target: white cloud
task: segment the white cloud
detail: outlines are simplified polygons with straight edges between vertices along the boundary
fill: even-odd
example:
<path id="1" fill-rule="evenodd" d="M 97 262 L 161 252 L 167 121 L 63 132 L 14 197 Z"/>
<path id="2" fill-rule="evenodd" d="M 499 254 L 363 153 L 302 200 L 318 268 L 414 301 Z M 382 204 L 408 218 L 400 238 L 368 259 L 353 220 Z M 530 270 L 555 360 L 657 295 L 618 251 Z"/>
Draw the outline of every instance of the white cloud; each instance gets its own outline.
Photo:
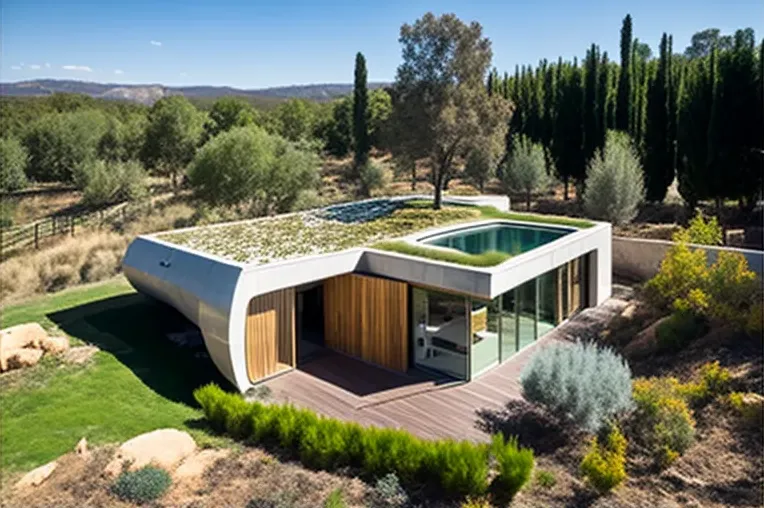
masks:
<path id="1" fill-rule="evenodd" d="M 150 43 L 151 45 L 156 46 L 162 46 L 162 43 L 159 41 L 151 40 Z"/>
<path id="2" fill-rule="evenodd" d="M 115 69 L 117 70 L 114 70 L 114 74 L 117 74 L 120 75 L 125 73 L 121 70 L 119 69 Z"/>
<path id="3" fill-rule="evenodd" d="M 89 66 L 71 65 L 64 65 L 61 69 L 73 71 L 77 71 L 92 72 L 93 70 Z"/>
<path id="4" fill-rule="evenodd" d="M 11 69 L 14 70 L 21 70 L 21 67 L 19 66 L 11 66 Z"/>
<path id="5" fill-rule="evenodd" d="M 36 64 L 33 64 L 29 65 L 29 67 L 30 69 L 37 70 L 41 69 L 41 65 Z"/>

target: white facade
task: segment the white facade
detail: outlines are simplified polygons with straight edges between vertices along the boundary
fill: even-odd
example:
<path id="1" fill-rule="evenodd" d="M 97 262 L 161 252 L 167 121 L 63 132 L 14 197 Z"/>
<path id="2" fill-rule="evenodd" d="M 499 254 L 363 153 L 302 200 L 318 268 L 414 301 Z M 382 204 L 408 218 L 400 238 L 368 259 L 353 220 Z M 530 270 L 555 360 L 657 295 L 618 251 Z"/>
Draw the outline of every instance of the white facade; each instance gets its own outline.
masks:
<path id="1" fill-rule="evenodd" d="M 275 262 L 263 265 L 239 263 L 166 242 L 153 235 L 140 236 L 131 243 L 123 261 L 124 274 L 136 289 L 174 307 L 200 328 L 211 358 L 223 375 L 243 392 L 251 386 L 245 364 L 245 326 L 249 302 L 254 297 L 277 290 L 301 285 L 348 273 L 358 272 L 470 295 L 479 298 L 489 300 L 521 284 L 589 252 L 589 300 L 592 305 L 600 304 L 611 295 L 611 228 L 609 223 L 596 223 L 593 227 L 582 229 L 569 228 L 572 232 L 551 242 L 516 256 L 496 266 L 483 268 L 460 265 L 363 247 L 337 252 Z M 505 196 L 454 197 L 447 201 L 477 204 L 490 204 L 506 211 L 509 204 Z M 502 220 L 491 220 L 424 231 L 404 239 L 414 242 L 421 238 L 470 226 L 514 222 Z"/>

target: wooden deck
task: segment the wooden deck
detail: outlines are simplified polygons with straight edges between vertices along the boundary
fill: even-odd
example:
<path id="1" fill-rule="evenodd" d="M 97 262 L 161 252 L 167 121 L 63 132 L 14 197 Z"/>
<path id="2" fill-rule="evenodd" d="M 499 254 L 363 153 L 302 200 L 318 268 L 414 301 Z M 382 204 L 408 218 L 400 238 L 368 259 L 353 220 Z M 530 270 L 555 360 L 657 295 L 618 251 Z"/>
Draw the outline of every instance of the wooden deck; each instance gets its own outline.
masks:
<path id="1" fill-rule="evenodd" d="M 263 382 L 271 389 L 273 402 L 288 402 L 328 416 L 374 426 L 404 428 L 423 438 L 450 438 L 486 441 L 490 436 L 485 430 L 484 415 L 502 410 L 510 400 L 521 398 L 519 374 L 535 351 L 556 341 L 567 341 L 585 337 L 597 331 L 613 316 L 625 307 L 626 302 L 618 298 L 611 298 L 601 306 L 583 311 L 504 363 L 469 383 L 435 378 L 417 370 L 404 374 L 382 369 L 337 353 L 328 351 L 297 369 Z"/>

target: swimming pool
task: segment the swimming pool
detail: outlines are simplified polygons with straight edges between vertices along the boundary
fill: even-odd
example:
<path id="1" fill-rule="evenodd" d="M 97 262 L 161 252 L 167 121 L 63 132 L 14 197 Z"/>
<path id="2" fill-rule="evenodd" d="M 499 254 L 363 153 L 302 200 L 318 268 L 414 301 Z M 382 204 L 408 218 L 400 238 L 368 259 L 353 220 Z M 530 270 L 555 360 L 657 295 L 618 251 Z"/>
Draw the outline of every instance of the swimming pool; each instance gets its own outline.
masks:
<path id="1" fill-rule="evenodd" d="M 454 249 L 471 254 L 479 254 L 489 251 L 498 251 L 507 253 L 514 256 L 531 250 L 535 248 L 553 241 L 574 231 L 570 229 L 520 225 L 516 224 L 501 223 L 475 228 L 465 228 L 421 240 L 424 244 Z"/>

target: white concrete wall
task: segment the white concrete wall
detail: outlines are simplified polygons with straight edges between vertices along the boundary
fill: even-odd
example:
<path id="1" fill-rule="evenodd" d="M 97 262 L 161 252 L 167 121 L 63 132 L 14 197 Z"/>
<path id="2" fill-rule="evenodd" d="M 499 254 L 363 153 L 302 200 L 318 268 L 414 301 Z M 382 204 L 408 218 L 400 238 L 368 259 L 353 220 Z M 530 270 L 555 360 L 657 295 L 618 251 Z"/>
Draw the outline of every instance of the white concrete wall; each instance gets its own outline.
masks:
<path id="1" fill-rule="evenodd" d="M 669 249 L 673 245 L 672 241 L 619 237 L 612 237 L 612 270 L 615 275 L 638 281 L 645 281 L 651 278 L 659 271 L 661 262 Z M 699 248 L 706 251 L 709 264 L 714 262 L 719 252 L 724 251 L 740 253 L 745 257 L 750 268 L 760 276 L 764 275 L 764 252 L 754 250 L 701 245 L 693 245 L 694 248 Z"/>

